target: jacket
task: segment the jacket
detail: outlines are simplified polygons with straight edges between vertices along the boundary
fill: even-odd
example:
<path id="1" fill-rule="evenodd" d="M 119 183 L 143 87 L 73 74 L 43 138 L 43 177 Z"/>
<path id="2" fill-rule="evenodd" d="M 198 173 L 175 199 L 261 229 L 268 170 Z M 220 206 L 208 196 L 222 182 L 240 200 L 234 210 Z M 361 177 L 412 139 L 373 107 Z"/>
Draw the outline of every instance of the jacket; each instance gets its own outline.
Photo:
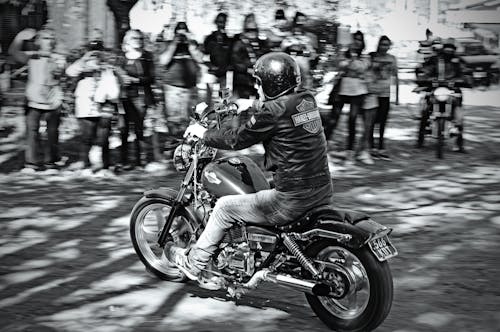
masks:
<path id="1" fill-rule="evenodd" d="M 104 69 L 97 73 L 86 71 L 85 63 L 80 59 L 66 68 L 66 74 L 71 77 L 79 77 L 74 94 L 75 98 L 75 117 L 79 118 L 98 117 L 102 116 L 100 103 L 105 103 L 106 101 L 117 102 L 120 94 L 120 85 L 117 76 L 112 69 Z"/>
<path id="2" fill-rule="evenodd" d="M 62 57 L 57 55 L 53 55 L 49 57 L 34 55 L 28 61 L 28 80 L 26 86 L 26 96 L 29 108 L 31 107 L 43 110 L 55 110 L 62 104 L 63 96 L 63 92 L 56 77 L 58 72 L 62 72 L 63 71 L 65 59 Z"/>
<path id="3" fill-rule="evenodd" d="M 130 84 L 123 87 L 124 97 L 129 98 L 143 97 L 145 106 L 151 106 L 155 104 L 154 96 L 152 89 L 152 85 L 155 81 L 153 55 L 147 51 L 142 51 L 142 54 L 140 58 L 133 60 L 128 60 L 124 54 L 118 58 L 118 66 L 122 68 L 126 75 L 139 79 L 139 82 Z"/>
<path id="4" fill-rule="evenodd" d="M 238 150 L 262 142 L 265 150 L 265 168 L 273 173 L 276 190 L 285 192 L 317 187 L 325 185 L 331 182 L 331 178 L 328 165 L 326 139 L 324 134 L 319 111 L 313 95 L 306 91 L 300 91 L 296 93 L 286 95 L 273 100 L 262 102 L 256 101 L 246 116 L 240 116 L 240 125 L 235 127 L 221 125 L 221 129 L 208 129 L 204 136 L 205 143 L 209 146 L 222 149 Z"/>

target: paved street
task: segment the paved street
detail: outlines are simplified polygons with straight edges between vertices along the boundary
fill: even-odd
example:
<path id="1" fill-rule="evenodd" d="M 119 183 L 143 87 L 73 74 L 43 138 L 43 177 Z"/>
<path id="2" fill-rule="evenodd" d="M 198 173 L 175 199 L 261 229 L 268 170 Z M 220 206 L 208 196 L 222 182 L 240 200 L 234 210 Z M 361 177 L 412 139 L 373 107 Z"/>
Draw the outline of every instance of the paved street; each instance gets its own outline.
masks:
<path id="1" fill-rule="evenodd" d="M 133 172 L 110 179 L 83 176 L 65 170 L 56 175 L 23 174 L 15 170 L 19 156 L 18 137 L 13 133 L 1 141 L 0 176 L 0 330 L 8 332 L 25 331 L 94 331 L 98 332 L 129 331 L 289 331 L 299 328 L 305 331 L 325 331 L 325 327 L 310 310 L 302 294 L 271 286 L 254 291 L 237 303 L 225 297 L 223 292 L 211 292 L 199 289 L 193 284 L 178 284 L 158 280 L 147 274 L 133 251 L 128 232 L 129 212 L 144 189 L 162 186 L 178 186 L 179 176 L 162 170 L 155 173 Z M 414 149 L 416 121 L 410 118 L 411 110 L 405 105 L 393 107 L 387 137 L 393 161 L 376 161 L 375 165 L 344 168 L 339 160 L 331 160 L 338 206 L 369 212 L 376 221 L 394 228 L 392 238 L 401 255 L 391 260 L 395 289 L 393 308 L 388 318 L 377 331 L 417 332 L 440 331 L 465 332 L 474 331 L 495 332 L 500 325 L 500 290 L 498 286 L 500 241 L 500 109 L 486 106 L 469 106 L 466 110 L 466 154 L 453 154 L 449 143 L 443 160 L 436 160 L 432 140 L 421 150 Z M 334 142 L 344 145 L 345 117 Z M 15 126 L 19 119 L 8 118 L 7 126 Z"/>

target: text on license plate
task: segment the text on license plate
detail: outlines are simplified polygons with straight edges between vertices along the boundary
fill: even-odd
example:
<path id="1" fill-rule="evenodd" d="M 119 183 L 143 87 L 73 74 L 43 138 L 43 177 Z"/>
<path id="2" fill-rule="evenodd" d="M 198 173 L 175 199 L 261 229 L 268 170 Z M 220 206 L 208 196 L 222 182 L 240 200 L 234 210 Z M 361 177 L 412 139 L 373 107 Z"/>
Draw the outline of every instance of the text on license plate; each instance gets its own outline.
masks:
<path id="1" fill-rule="evenodd" d="M 476 78 L 483 78 L 487 76 L 486 72 L 473 72 L 473 77 Z"/>
<path id="2" fill-rule="evenodd" d="M 384 237 L 377 238 L 369 242 L 369 246 L 371 250 L 375 255 L 379 261 L 384 261 L 388 259 L 397 255 L 398 253 L 396 248 L 392 244 L 387 236 L 382 236 Z"/>

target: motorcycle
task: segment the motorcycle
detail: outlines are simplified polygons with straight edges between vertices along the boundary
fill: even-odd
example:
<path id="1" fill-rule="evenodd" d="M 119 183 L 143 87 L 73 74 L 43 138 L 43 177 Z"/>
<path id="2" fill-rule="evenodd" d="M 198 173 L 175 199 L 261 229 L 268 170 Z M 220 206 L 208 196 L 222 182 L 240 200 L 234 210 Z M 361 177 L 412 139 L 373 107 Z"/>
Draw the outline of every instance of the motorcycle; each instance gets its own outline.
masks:
<path id="1" fill-rule="evenodd" d="M 442 160 L 446 137 L 453 137 L 459 134 L 457 129 L 453 121 L 453 114 L 454 108 L 459 104 L 462 97 L 460 91 L 456 88 L 469 86 L 464 81 L 454 80 L 449 81 L 441 80 L 418 79 L 417 82 L 418 87 L 413 90 L 413 92 L 425 92 L 423 109 L 420 118 L 418 133 L 417 147 L 422 147 L 426 134 L 437 139 L 436 150 L 436 157 Z"/>
<path id="2" fill-rule="evenodd" d="M 326 325 L 333 330 L 350 331 L 366 331 L 373 330 L 382 323 L 389 313 L 393 298 L 393 283 L 388 259 L 397 255 L 397 250 L 390 241 L 389 236 L 392 230 L 372 220 L 368 215 L 324 205 L 311 210 L 298 219 L 280 227 L 255 225 L 249 220 L 244 224 L 237 224 L 228 231 L 209 265 L 198 280 L 199 287 L 213 290 L 222 289 L 227 290 L 228 295 L 237 299 L 263 282 L 275 283 L 304 293 L 311 308 Z M 161 279 L 182 282 L 187 277 L 165 259 L 163 249 L 167 241 L 172 241 L 178 246 L 187 248 L 194 244 L 206 225 L 217 200 L 226 195 L 252 193 L 272 187 L 256 163 L 246 156 L 217 157 L 217 150 L 204 145 L 203 141 L 190 139 L 180 144 L 174 154 L 174 164 L 177 170 L 186 173 L 179 188 L 159 188 L 146 191 L 132 209 L 130 224 L 130 234 L 135 251 L 147 270 Z M 222 106 L 195 113 L 194 120 L 205 126 L 221 126 L 223 117 L 234 116 L 236 106 L 223 102 Z"/>

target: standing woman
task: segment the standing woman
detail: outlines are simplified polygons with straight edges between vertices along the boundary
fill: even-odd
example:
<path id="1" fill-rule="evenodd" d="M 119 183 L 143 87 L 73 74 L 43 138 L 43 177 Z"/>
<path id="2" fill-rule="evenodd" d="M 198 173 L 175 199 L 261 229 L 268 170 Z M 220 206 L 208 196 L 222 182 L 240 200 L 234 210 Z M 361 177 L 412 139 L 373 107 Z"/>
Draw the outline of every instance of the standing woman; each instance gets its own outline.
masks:
<path id="1" fill-rule="evenodd" d="M 123 117 L 124 121 L 121 131 L 121 162 L 125 170 L 143 166 L 145 160 L 144 151 L 145 147 L 144 136 L 144 121 L 146 113 L 148 107 L 154 106 L 154 101 L 151 84 L 154 82 L 154 64 L 152 54 L 144 49 L 144 38 L 141 31 L 134 29 L 126 32 L 123 40 L 122 47 L 124 54 L 120 64 L 121 69 L 120 73 L 121 83 L 123 84 L 122 91 L 122 98 L 124 113 Z M 129 156 L 128 141 L 129 131 L 132 126 L 135 134 L 135 163 L 129 164 Z"/>
<path id="2" fill-rule="evenodd" d="M 353 39 L 349 49 L 344 53 L 339 65 L 340 69 L 343 73 L 338 93 L 339 95 L 339 102 L 334 105 L 334 113 L 337 119 L 345 103 L 350 104 L 350 109 L 348 123 L 348 135 L 346 151 L 346 163 L 352 163 L 354 159 L 354 149 L 356 134 L 356 123 L 357 117 L 361 110 L 365 96 L 368 92 L 367 86 L 365 80 L 365 72 L 370 66 L 369 60 L 361 55 L 365 47 L 364 36 L 362 32 L 358 30 L 352 35 Z"/>
<path id="3" fill-rule="evenodd" d="M 25 108 L 26 112 L 27 146 L 25 153 L 25 169 L 38 170 L 45 168 L 57 168 L 56 164 L 60 159 L 58 147 L 59 141 L 60 107 L 64 96 L 58 79 L 64 71 L 65 63 L 65 58 L 61 55 L 54 53 L 56 44 L 54 32 L 46 28 L 36 32 L 32 29 L 27 29 L 20 32 L 16 37 L 9 48 L 9 52 L 16 61 L 27 64 L 28 70 L 28 80 L 26 86 L 26 101 Z M 39 159 L 41 141 L 39 136 L 40 120 L 46 119 L 48 144 L 45 148 L 47 153 L 43 160 Z M 34 38 L 35 51 L 22 51 L 24 41 Z"/>
<path id="4" fill-rule="evenodd" d="M 385 35 L 380 37 L 378 44 L 377 51 L 370 53 L 376 80 L 376 84 L 378 85 L 378 100 L 379 106 L 376 113 L 375 124 L 379 124 L 379 138 L 378 145 L 376 149 L 373 143 L 373 131 L 371 135 L 372 147 L 372 153 L 373 157 L 389 160 L 390 158 L 385 149 L 384 135 L 390 107 L 390 93 L 391 79 L 394 75 L 396 79 L 396 84 L 398 84 L 398 69 L 396 57 L 388 53 L 392 43 L 390 39 Z"/>

